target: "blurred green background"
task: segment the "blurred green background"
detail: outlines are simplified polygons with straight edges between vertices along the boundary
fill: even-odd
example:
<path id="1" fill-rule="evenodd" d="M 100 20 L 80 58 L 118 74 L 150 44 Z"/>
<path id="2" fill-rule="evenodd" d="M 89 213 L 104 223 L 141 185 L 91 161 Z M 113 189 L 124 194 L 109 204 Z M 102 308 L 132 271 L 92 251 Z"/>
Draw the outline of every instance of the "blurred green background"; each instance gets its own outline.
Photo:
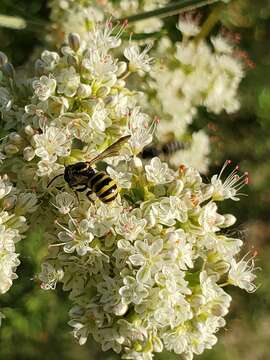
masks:
<path id="1" fill-rule="evenodd" d="M 235 231 L 245 240 L 245 251 L 249 250 L 258 252 L 257 266 L 263 268 L 258 274 L 260 287 L 255 294 L 248 294 L 241 290 L 228 289 L 233 298 L 231 311 L 227 318 L 227 326 L 219 334 L 219 342 L 211 351 L 207 351 L 201 356 L 196 358 L 203 360 L 270 360 L 270 191 L 270 22 L 270 0 L 233 0 L 222 14 L 220 19 L 224 26 L 241 35 L 240 47 L 247 52 L 255 66 L 250 69 L 241 85 L 242 109 L 236 114 L 215 116 L 201 110 L 197 119 L 192 125 L 193 129 L 207 128 L 211 138 L 212 154 L 211 166 L 209 176 L 219 170 L 225 159 L 230 159 L 239 164 L 241 169 L 249 172 L 251 181 L 245 191 L 249 197 L 243 197 L 239 203 L 228 202 L 227 210 L 239 217 Z M 66 295 L 59 290 L 52 292 L 41 291 L 35 278 L 41 259 L 46 253 L 46 245 L 42 241 L 42 230 L 33 232 L 30 236 L 19 243 L 18 250 L 22 264 L 18 271 L 19 278 L 8 293 L 0 298 L 0 306 L 6 317 L 0 331 L 0 359 L 11 360 L 55 360 L 60 358 L 65 360 L 120 359 L 117 355 L 110 353 L 101 353 L 96 345 L 90 341 L 81 348 L 74 340 L 67 325 L 69 304 Z M 46 0 L 0 0 L 0 14 L 23 16 L 29 24 L 24 30 L 13 30 L 0 27 L 0 50 L 6 52 L 14 64 L 18 66 L 27 61 L 36 47 L 41 46 L 45 33 L 49 15 L 48 6 Z M 170 360 L 180 358 L 169 354 L 163 353 L 155 357 L 160 360 Z M 173 38 L 175 18 L 171 18 L 165 22 Z M 206 7 L 201 10 L 203 18 L 211 11 L 211 7 Z M 220 22 L 212 31 L 219 31 Z"/>

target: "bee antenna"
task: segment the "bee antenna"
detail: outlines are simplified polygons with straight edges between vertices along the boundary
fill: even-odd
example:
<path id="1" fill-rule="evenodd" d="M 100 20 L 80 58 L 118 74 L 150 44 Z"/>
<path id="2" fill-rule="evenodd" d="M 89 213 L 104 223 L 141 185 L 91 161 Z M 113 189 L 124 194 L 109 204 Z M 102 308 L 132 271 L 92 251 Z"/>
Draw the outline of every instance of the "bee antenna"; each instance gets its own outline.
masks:
<path id="1" fill-rule="evenodd" d="M 56 176 L 48 183 L 47 188 L 59 177 L 64 175 L 65 174 L 60 174 Z"/>

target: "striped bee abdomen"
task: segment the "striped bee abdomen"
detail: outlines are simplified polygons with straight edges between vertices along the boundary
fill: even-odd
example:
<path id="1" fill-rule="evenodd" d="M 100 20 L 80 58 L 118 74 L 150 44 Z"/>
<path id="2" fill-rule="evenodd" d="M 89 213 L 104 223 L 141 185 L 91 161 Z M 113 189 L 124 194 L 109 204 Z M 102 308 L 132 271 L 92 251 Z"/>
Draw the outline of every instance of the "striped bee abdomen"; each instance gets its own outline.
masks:
<path id="1" fill-rule="evenodd" d="M 178 151 L 179 150 L 183 150 L 185 147 L 183 143 L 177 140 L 175 140 L 170 142 L 169 142 L 163 145 L 161 149 L 161 152 L 165 155 L 171 155 Z"/>
<path id="2" fill-rule="evenodd" d="M 118 190 L 116 182 L 111 177 L 110 179 L 109 175 L 104 172 L 97 172 L 89 179 L 89 183 L 88 185 L 91 189 L 94 193 L 95 192 L 98 197 L 102 202 L 107 203 L 111 202 L 116 199 L 116 198 L 118 194 Z"/>

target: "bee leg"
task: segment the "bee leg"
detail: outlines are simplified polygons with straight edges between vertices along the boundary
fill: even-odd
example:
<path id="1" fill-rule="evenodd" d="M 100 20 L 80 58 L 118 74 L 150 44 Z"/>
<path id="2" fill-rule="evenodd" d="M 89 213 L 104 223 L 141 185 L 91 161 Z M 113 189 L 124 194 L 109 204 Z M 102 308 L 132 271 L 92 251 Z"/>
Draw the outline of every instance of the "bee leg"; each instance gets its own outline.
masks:
<path id="1" fill-rule="evenodd" d="M 87 188 L 87 186 L 85 185 L 83 185 L 81 186 L 77 188 L 76 187 L 75 194 L 78 201 L 78 204 L 80 204 L 80 202 L 78 194 L 80 192 L 84 192 Z"/>
<path id="2" fill-rule="evenodd" d="M 86 193 L 86 195 L 88 199 L 91 203 L 94 203 L 93 199 L 90 198 L 92 197 L 90 197 L 93 192 L 90 190 Z"/>
<path id="3" fill-rule="evenodd" d="M 77 199 L 78 203 L 79 206 L 80 204 L 80 200 L 78 194 L 77 190 L 76 192 L 75 190 L 74 193 Z"/>
<path id="4" fill-rule="evenodd" d="M 82 185 L 82 187 L 78 188 L 76 188 L 76 192 L 84 192 L 88 187 L 86 185 Z"/>

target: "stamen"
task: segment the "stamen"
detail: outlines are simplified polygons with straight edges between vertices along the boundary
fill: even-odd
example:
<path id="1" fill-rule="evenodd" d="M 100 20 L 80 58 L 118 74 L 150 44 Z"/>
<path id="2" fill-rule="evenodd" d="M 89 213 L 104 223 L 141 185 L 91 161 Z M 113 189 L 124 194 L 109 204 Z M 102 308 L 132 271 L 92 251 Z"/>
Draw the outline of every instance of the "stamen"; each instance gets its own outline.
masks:
<path id="1" fill-rule="evenodd" d="M 235 167 L 228 176 L 223 183 L 223 188 L 226 192 L 227 189 L 229 192 L 233 191 L 233 197 L 236 195 L 246 195 L 238 192 L 244 186 L 249 183 L 249 181 L 248 172 L 245 172 L 241 175 L 237 174 L 241 166 L 237 165 Z M 226 160 L 218 176 L 218 180 L 220 180 L 222 175 L 224 172 L 227 166 L 231 164 L 232 160 Z"/>
<path id="2" fill-rule="evenodd" d="M 61 228 L 68 233 L 73 236 L 74 235 L 72 231 L 65 227 L 56 220 L 54 221 L 56 225 L 57 225 Z"/>
<path id="3" fill-rule="evenodd" d="M 80 230 L 76 222 L 72 217 L 69 212 L 68 215 L 73 224 L 75 228 L 79 234 L 80 236 L 81 234 Z"/>
<path id="4" fill-rule="evenodd" d="M 231 164 L 232 161 L 230 160 L 226 160 L 219 174 L 218 179 L 220 179 L 220 178 L 227 166 Z"/>
<path id="5" fill-rule="evenodd" d="M 65 242 L 61 243 L 49 244 L 49 248 L 52 247 L 54 247 L 63 246 L 67 244 L 68 243 Z"/>

